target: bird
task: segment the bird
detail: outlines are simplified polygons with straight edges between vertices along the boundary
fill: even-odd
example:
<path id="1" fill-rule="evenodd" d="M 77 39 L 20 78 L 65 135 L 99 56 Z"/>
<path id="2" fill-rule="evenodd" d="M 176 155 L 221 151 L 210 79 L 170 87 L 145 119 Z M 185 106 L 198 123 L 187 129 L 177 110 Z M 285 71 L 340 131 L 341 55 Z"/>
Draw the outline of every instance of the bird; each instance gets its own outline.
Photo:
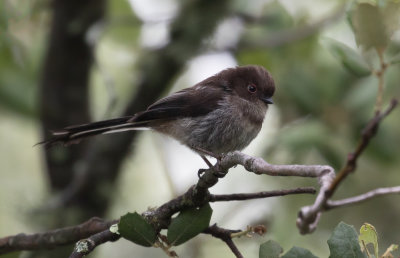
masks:
<path id="1" fill-rule="evenodd" d="M 39 143 L 49 147 L 60 143 L 64 145 L 79 143 L 82 139 L 96 135 L 143 129 L 151 129 L 171 137 L 198 153 L 210 167 L 212 165 L 205 156 L 219 157 L 224 154 L 245 148 L 260 132 L 269 104 L 273 104 L 272 98 L 275 91 L 275 84 L 271 75 L 264 67 L 256 65 L 247 65 L 225 69 L 193 86 L 176 92 L 157 101 L 144 110 L 133 115 L 101 121 L 79 125 L 69 126 L 53 132 L 52 137 Z"/>

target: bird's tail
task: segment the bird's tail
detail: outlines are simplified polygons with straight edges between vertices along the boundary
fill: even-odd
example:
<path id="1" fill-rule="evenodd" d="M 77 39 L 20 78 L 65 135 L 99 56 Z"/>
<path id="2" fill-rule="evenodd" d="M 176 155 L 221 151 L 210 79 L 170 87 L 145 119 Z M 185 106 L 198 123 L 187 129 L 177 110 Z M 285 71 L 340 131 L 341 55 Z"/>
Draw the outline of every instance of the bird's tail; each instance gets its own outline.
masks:
<path id="1" fill-rule="evenodd" d="M 59 143 L 64 145 L 68 145 L 78 143 L 83 139 L 92 136 L 102 134 L 112 133 L 131 130 L 138 130 L 146 126 L 141 123 L 132 121 L 132 116 L 124 117 L 91 123 L 74 126 L 70 126 L 62 129 L 62 130 L 52 132 L 53 136 L 48 139 L 38 143 L 39 145 L 42 144 L 46 146 L 46 147 L 50 147 Z"/>

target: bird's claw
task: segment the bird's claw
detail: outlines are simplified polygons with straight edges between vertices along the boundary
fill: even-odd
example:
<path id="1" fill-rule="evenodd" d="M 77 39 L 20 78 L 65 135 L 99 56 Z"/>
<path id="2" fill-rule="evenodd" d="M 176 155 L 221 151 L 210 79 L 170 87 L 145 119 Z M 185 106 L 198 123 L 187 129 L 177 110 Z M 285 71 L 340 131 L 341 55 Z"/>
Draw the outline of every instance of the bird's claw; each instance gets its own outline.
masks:
<path id="1" fill-rule="evenodd" d="M 218 178 L 222 178 L 226 176 L 227 172 L 228 171 L 214 171 L 213 174 L 215 176 Z"/>
<path id="2" fill-rule="evenodd" d="M 201 178 L 207 169 L 199 169 L 197 173 L 199 180 Z"/>

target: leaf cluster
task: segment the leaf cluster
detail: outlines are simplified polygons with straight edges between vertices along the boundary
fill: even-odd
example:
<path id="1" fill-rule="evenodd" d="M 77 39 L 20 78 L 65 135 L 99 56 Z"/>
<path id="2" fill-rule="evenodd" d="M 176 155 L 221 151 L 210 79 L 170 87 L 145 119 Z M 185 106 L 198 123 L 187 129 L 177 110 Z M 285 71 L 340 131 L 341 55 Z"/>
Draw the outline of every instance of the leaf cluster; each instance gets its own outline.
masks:
<path id="1" fill-rule="evenodd" d="M 392 252 L 398 249 L 398 245 L 391 245 L 380 257 L 378 254 L 378 239 L 376 230 L 371 224 L 365 223 L 360 229 L 360 234 L 357 233 L 353 226 L 351 226 L 341 221 L 334 230 L 331 236 L 327 242 L 329 247 L 330 253 L 329 258 L 369 258 L 373 257 L 388 258 L 394 257 Z M 259 258 L 290 258 L 294 257 L 301 258 L 316 258 L 317 256 L 313 255 L 309 250 L 298 247 L 292 247 L 289 251 L 282 255 L 283 249 L 277 242 L 270 240 L 261 245 L 259 251 Z M 367 248 L 369 244 L 373 246 L 373 255 L 371 255 Z"/>
<path id="2" fill-rule="evenodd" d="M 122 237 L 139 245 L 148 247 L 153 246 L 159 247 L 154 244 L 158 241 L 166 245 L 168 249 L 173 246 L 177 246 L 182 244 L 196 236 L 205 230 L 209 226 L 212 213 L 212 210 L 209 204 L 203 206 L 198 208 L 192 208 L 186 209 L 180 212 L 177 217 L 173 218 L 167 230 L 167 237 L 162 237 L 155 229 L 153 225 L 146 220 L 146 219 L 136 212 L 127 214 L 121 217 L 118 227 L 118 232 Z"/>

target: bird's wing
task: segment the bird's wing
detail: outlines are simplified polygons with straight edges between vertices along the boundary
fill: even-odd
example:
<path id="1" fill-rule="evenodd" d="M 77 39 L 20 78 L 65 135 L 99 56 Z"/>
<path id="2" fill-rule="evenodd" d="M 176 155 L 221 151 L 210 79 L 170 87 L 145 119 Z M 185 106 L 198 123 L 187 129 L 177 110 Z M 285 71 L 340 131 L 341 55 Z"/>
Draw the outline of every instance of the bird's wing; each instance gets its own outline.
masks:
<path id="1" fill-rule="evenodd" d="M 223 90 L 219 88 L 196 85 L 196 86 L 179 91 L 158 101 L 153 104 L 145 111 L 141 112 L 134 116 L 131 122 L 149 122 L 159 120 L 171 120 L 186 117 L 195 117 L 205 115 L 218 107 L 220 101 L 223 97 Z"/>

